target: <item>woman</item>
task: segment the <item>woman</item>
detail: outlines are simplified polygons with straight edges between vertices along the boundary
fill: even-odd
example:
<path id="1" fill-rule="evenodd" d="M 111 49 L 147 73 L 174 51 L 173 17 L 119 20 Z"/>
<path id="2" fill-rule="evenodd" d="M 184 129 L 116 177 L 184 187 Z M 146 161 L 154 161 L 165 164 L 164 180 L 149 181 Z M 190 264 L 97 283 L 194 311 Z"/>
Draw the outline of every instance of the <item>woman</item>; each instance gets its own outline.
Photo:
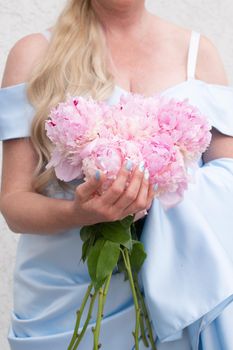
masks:
<path id="1" fill-rule="evenodd" d="M 81 242 L 78 229 L 84 225 L 120 219 L 131 213 L 137 213 L 150 208 L 142 236 L 148 255 L 142 270 L 142 277 L 146 300 L 150 308 L 158 349 L 175 350 L 203 349 L 208 350 L 232 349 L 233 345 L 230 329 L 233 319 L 233 309 L 230 303 L 233 293 L 232 239 L 229 229 L 233 223 L 230 208 L 232 204 L 233 144 L 232 102 L 233 90 L 227 84 L 227 79 L 217 50 L 209 40 L 195 32 L 179 27 L 147 12 L 143 0 L 70 0 L 53 28 L 46 32 L 52 39 L 48 41 L 42 33 L 28 35 L 15 44 L 8 57 L 0 93 L 1 109 L 1 137 L 3 141 L 3 170 L 2 177 L 1 210 L 11 230 L 21 234 L 17 255 L 14 284 L 14 309 L 8 338 L 12 350 L 66 349 L 70 340 L 75 320 L 75 312 L 79 307 L 89 281 L 86 265 L 79 263 L 81 255 Z M 121 94 L 129 91 L 151 95 L 157 92 L 179 98 L 187 97 L 209 117 L 213 127 L 211 145 L 200 160 L 196 183 L 190 186 L 182 203 L 165 213 L 155 199 L 152 206 L 153 190 L 149 185 L 142 165 L 136 167 L 129 163 L 122 167 L 116 180 L 107 192 L 100 197 L 91 196 L 104 180 L 98 172 L 92 180 L 85 183 L 71 181 L 68 188 L 56 183 L 53 172 L 46 170 L 45 166 L 49 158 L 49 145 L 44 130 L 44 122 L 51 107 L 64 99 L 66 93 L 88 95 L 116 104 Z M 131 350 L 133 346 L 132 330 L 134 325 L 134 312 L 130 290 L 121 273 L 115 273 L 111 282 L 102 325 L 101 342 L 103 349 L 118 349 Z M 80 348 L 86 350 L 92 348 L 91 324 Z M 123 191 L 130 171 L 134 174 L 129 186 Z"/>

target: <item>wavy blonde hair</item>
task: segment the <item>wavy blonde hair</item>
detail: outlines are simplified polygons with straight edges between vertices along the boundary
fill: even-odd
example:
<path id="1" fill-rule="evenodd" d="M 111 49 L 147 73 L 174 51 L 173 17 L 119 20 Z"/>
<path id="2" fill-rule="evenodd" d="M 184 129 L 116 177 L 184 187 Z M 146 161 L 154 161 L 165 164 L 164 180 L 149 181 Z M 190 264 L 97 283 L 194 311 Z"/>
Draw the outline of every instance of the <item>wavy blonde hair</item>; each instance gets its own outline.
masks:
<path id="1" fill-rule="evenodd" d="M 107 54 L 105 38 L 103 30 L 91 6 L 91 0 L 69 0 L 54 26 L 52 35 L 46 55 L 42 62 L 34 70 L 28 83 L 27 95 L 29 100 L 35 109 L 35 114 L 31 128 L 31 140 L 38 156 L 38 163 L 33 176 L 33 186 L 34 190 L 41 193 L 45 188 L 49 181 L 54 180 L 63 188 L 68 188 L 62 181 L 56 179 L 54 169 L 46 169 L 45 167 L 49 159 L 52 145 L 46 135 L 45 128 L 45 121 L 48 117 L 50 109 L 65 99 L 67 93 L 74 95 L 91 96 L 96 99 L 101 100 L 108 98 L 113 89 L 114 83 L 113 77 L 107 69 Z"/>

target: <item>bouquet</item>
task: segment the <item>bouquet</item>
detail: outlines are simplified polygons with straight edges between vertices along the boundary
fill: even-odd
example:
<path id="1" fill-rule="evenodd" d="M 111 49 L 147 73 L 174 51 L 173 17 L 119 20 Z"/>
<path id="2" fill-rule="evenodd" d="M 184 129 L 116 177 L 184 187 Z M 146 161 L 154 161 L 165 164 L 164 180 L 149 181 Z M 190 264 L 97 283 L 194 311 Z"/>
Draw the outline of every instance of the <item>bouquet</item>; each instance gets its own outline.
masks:
<path id="1" fill-rule="evenodd" d="M 66 182 L 76 179 L 88 179 L 94 175 L 97 170 L 105 174 L 106 180 L 100 189 L 100 194 L 110 187 L 116 176 L 126 158 L 135 164 L 144 161 L 145 167 L 149 173 L 149 180 L 155 189 L 155 195 L 165 210 L 175 205 L 182 200 L 184 193 L 192 179 L 189 169 L 197 167 L 197 161 L 208 146 L 211 139 L 210 126 L 206 118 L 196 107 L 189 104 L 188 99 L 183 100 L 169 99 L 158 94 L 152 97 L 146 97 L 136 94 L 122 95 L 117 105 L 111 106 L 104 102 L 96 101 L 91 98 L 86 99 L 80 96 L 72 96 L 68 95 L 66 101 L 60 103 L 52 109 L 45 124 L 47 135 L 53 146 L 50 160 L 46 168 L 54 167 L 57 178 Z M 99 340 L 101 321 L 103 317 L 104 307 L 113 270 L 117 267 L 120 272 L 125 272 L 125 279 L 129 279 L 135 308 L 135 327 L 133 334 L 136 350 L 139 350 L 139 339 L 141 338 L 145 346 L 156 350 L 149 314 L 139 285 L 138 274 L 143 263 L 146 258 L 146 252 L 136 233 L 134 221 L 134 214 L 118 221 L 98 223 L 94 225 L 82 227 L 80 233 L 83 242 L 82 251 L 82 260 L 87 262 L 91 282 L 78 312 L 73 335 L 68 350 L 77 349 L 84 335 L 92 315 L 93 305 L 98 300 L 98 308 L 95 325 L 93 329 L 93 350 L 98 350 L 101 346 Z M 89 308 L 86 319 L 81 328 L 80 324 L 83 312 L 89 301 Z"/>

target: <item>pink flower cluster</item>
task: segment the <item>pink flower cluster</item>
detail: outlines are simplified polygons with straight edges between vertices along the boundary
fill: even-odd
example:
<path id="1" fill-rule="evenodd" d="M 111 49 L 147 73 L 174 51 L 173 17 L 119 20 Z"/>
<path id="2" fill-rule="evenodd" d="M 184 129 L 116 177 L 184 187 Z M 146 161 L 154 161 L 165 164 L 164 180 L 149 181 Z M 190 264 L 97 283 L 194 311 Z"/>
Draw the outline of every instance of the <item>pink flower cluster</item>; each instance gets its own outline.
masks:
<path id="1" fill-rule="evenodd" d="M 64 181 L 70 181 L 76 178 L 89 179 L 98 169 L 106 174 L 107 180 L 103 190 L 109 187 L 116 176 L 125 159 L 131 159 L 136 165 L 143 159 L 149 171 L 151 184 L 157 184 L 157 196 L 164 208 L 169 208 L 181 200 L 189 182 L 188 168 L 195 166 L 197 161 L 208 146 L 211 140 L 210 125 L 204 115 L 195 107 L 189 104 L 188 100 L 178 101 L 174 99 L 167 99 L 159 95 L 147 98 L 137 94 L 122 95 L 118 104 L 111 106 L 104 102 L 98 102 L 90 98 L 68 96 L 67 100 L 51 110 L 49 117 L 45 125 L 48 137 L 54 145 L 47 168 L 54 167 L 57 177 Z"/>

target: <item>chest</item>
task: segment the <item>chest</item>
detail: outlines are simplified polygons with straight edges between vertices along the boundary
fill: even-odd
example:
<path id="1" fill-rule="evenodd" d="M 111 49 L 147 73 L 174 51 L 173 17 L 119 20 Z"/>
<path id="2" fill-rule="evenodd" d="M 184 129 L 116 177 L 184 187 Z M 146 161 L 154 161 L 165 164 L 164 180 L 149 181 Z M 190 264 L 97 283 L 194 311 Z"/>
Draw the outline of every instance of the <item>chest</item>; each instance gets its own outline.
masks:
<path id="1" fill-rule="evenodd" d="M 125 90 L 150 95 L 164 90 L 169 87 L 186 80 L 187 60 L 186 52 L 179 50 L 171 41 L 160 42 L 153 40 L 146 39 L 141 42 L 122 42 L 114 45 L 111 50 L 111 70 L 115 78 L 116 84 L 120 86 Z"/>

